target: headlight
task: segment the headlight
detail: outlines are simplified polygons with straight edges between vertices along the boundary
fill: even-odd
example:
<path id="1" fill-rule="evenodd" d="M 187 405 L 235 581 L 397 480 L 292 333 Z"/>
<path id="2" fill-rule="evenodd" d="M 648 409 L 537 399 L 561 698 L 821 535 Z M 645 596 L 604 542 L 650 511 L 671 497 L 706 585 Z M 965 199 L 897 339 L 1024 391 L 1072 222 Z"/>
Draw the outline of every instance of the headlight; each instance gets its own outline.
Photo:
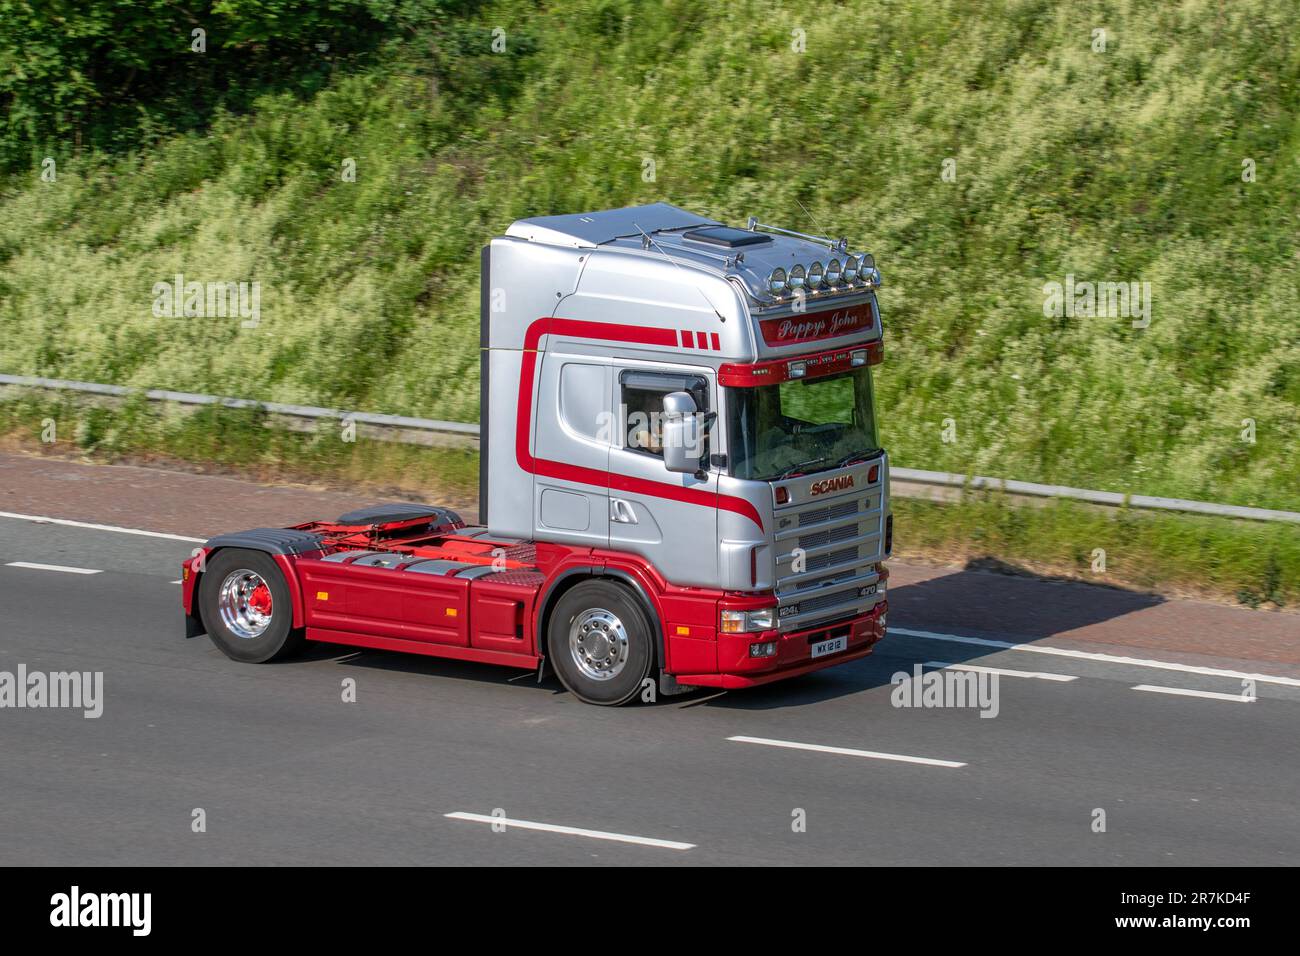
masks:
<path id="1" fill-rule="evenodd" d="M 819 262 L 814 262 L 808 269 L 806 284 L 810 291 L 816 291 L 823 285 L 824 272 L 823 265 Z"/>
<path id="2" fill-rule="evenodd" d="M 791 268 L 789 273 L 787 282 L 789 290 L 793 293 L 801 290 L 805 284 L 805 271 L 803 265 L 796 265 Z"/>
<path id="3" fill-rule="evenodd" d="M 851 255 L 846 260 L 843 269 L 843 278 L 846 283 L 852 283 L 857 279 L 859 264 L 857 257 Z"/>
<path id="4" fill-rule="evenodd" d="M 826 283 L 831 286 L 838 284 L 841 278 L 842 274 L 841 266 L 839 260 L 833 258 L 829 262 L 826 268 L 825 277 Z"/>
<path id="5" fill-rule="evenodd" d="M 786 271 L 782 268 L 778 267 L 772 271 L 768 279 L 769 290 L 773 295 L 780 296 L 785 292 L 787 284 Z"/>
<path id="6" fill-rule="evenodd" d="M 739 633 L 772 630 L 775 626 L 775 608 L 763 608 L 755 610 L 725 610 L 721 611 L 720 630 L 724 633 Z"/>

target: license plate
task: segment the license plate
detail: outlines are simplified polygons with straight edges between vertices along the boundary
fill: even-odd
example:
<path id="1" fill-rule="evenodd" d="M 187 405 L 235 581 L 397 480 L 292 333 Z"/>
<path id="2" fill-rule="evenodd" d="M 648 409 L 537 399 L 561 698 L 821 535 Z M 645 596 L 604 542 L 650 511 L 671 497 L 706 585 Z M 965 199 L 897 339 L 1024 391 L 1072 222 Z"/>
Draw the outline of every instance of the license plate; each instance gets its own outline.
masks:
<path id="1" fill-rule="evenodd" d="M 811 657 L 815 659 L 824 656 L 847 649 L 847 636 L 842 636 L 828 640 L 815 643 L 811 646 Z"/>

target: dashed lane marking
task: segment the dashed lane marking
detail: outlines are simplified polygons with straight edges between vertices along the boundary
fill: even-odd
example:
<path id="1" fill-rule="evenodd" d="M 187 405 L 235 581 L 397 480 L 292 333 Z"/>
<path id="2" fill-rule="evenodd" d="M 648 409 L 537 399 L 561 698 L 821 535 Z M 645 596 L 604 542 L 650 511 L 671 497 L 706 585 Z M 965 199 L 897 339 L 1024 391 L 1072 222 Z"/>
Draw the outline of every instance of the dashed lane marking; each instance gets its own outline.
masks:
<path id="1" fill-rule="evenodd" d="M 894 761 L 949 768 L 965 767 L 967 763 L 932 758 L 855 749 L 747 736 L 730 736 L 727 740 L 782 748 L 802 750 L 848 756 Z"/>
<path id="2" fill-rule="evenodd" d="M 88 575 L 99 574 L 102 570 L 36 563 L 16 561 L 7 563 L 6 566 L 11 567 Z"/>
<path id="3" fill-rule="evenodd" d="M 677 850 L 688 850 L 694 848 L 695 844 L 602 831 L 467 812 L 454 812 L 445 814 L 447 818 L 465 821 L 500 825 L 507 828 L 522 829 L 553 833 Z"/>
<path id="4" fill-rule="evenodd" d="M 1137 691 L 1153 692 L 1181 696 L 1187 696 L 1229 701 L 1243 703 L 1249 703 L 1257 701 L 1255 697 L 1242 694 L 1231 694 L 1165 686 L 1141 684 L 1130 688 Z"/>

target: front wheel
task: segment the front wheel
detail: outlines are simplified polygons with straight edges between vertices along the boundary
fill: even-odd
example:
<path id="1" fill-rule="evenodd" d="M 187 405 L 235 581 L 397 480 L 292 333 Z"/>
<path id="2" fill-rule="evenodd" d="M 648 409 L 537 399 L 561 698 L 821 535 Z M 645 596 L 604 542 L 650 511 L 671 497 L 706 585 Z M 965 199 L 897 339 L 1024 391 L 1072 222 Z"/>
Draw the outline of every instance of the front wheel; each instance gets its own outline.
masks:
<path id="1" fill-rule="evenodd" d="M 618 705 L 628 702 L 640 691 L 651 672 L 655 657 L 649 619 L 637 598 L 624 586 L 605 580 L 592 580 L 578 584 L 560 598 L 551 616 L 548 632 L 548 655 L 563 685 L 584 702 L 602 705 Z"/>
<path id="2" fill-rule="evenodd" d="M 298 649 L 304 641 L 302 632 L 292 628 L 292 607 L 288 586 L 279 567 L 271 556 L 261 552 L 239 549 L 222 549 L 208 561 L 200 583 L 199 600 L 203 621 L 213 643 L 230 658 L 241 662 L 260 663 L 286 657 Z"/>

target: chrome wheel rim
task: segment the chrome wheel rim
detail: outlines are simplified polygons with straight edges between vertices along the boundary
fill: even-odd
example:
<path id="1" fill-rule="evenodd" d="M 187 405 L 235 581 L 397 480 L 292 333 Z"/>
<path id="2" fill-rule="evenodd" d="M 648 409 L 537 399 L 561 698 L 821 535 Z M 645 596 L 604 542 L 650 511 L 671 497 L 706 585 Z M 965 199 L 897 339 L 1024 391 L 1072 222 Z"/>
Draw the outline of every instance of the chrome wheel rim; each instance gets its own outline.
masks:
<path id="1" fill-rule="evenodd" d="M 570 626 L 569 643 L 571 655 L 575 665 L 584 677 L 597 681 L 606 681 L 617 677 L 625 667 L 628 658 L 629 640 L 626 628 L 616 615 L 604 608 L 593 608 L 584 611 L 575 618 Z"/>
<path id="2" fill-rule="evenodd" d="M 221 585 L 218 597 L 218 605 L 223 624 L 231 633 L 242 639 L 253 639 L 262 635 L 270 624 L 273 616 L 273 603 L 269 587 L 263 578 L 256 572 L 241 568 L 228 574 Z"/>

